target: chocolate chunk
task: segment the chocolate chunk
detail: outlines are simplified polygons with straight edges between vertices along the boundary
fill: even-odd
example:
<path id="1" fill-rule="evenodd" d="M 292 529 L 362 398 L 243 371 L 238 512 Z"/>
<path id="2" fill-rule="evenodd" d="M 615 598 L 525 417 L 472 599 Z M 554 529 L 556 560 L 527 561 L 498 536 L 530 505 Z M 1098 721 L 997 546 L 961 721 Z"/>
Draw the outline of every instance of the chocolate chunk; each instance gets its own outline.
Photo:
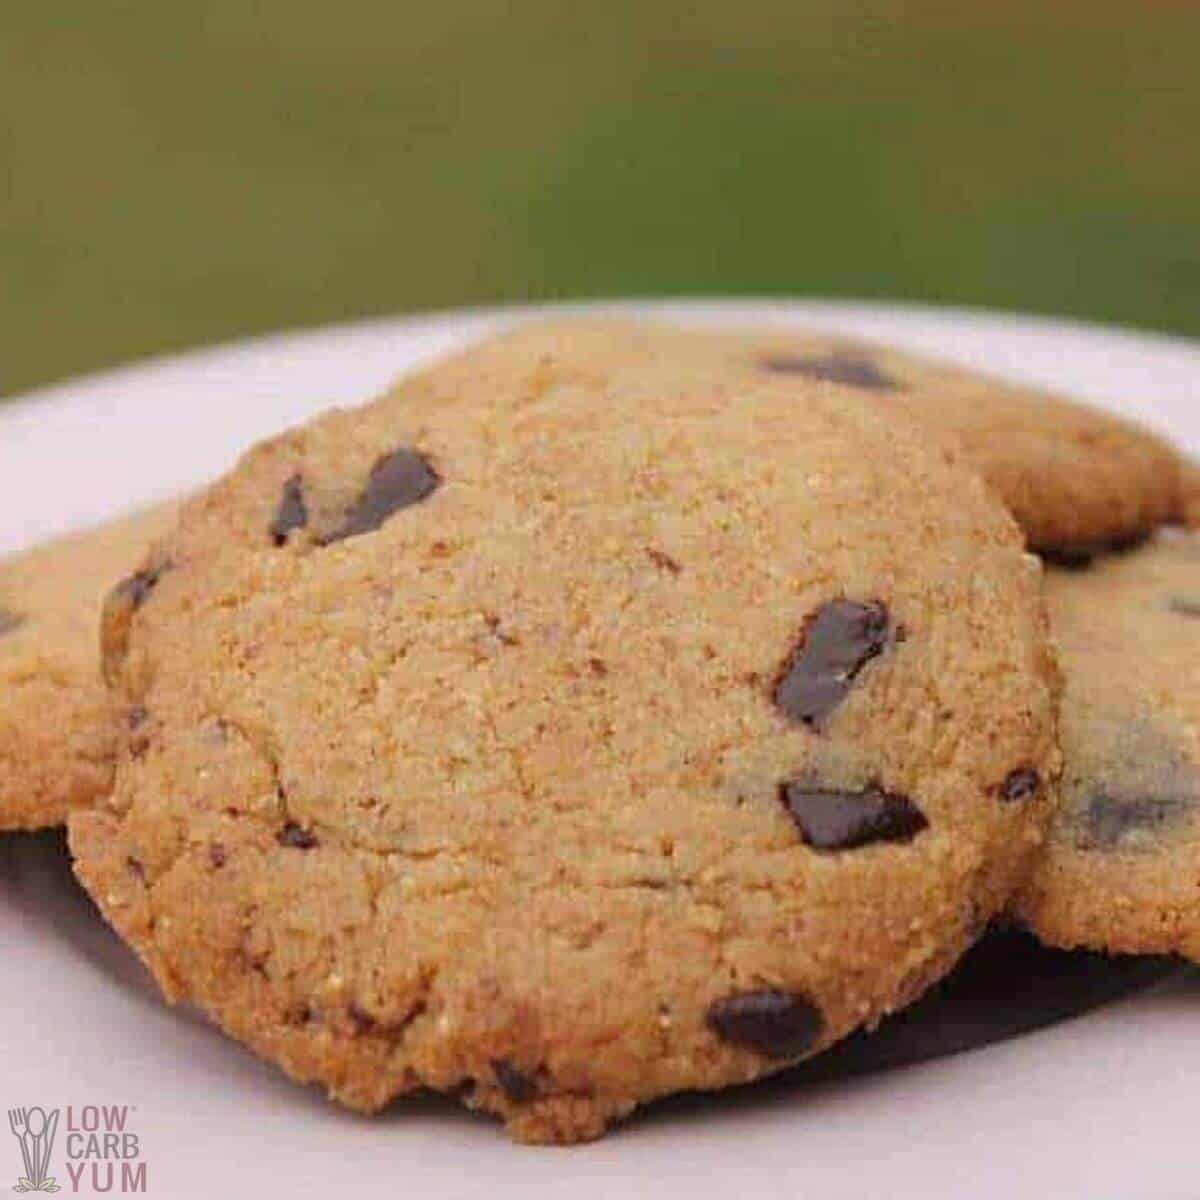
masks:
<path id="1" fill-rule="evenodd" d="M 1037 794 L 1041 786 L 1040 776 L 1036 769 L 1026 766 L 1014 770 L 1007 776 L 1000 788 L 1001 799 L 1007 802 L 1017 802 L 1029 800 Z"/>
<path id="2" fill-rule="evenodd" d="M 1175 614 L 1191 618 L 1200 618 L 1200 600 L 1190 599 L 1185 597 L 1173 596 L 1168 601 L 1169 610 Z M 0 614 L 0 632 L 3 632 L 3 614 Z"/>
<path id="3" fill-rule="evenodd" d="M 856 793 L 814 788 L 800 782 L 787 782 L 780 786 L 780 799 L 795 823 L 805 843 L 817 850 L 843 850 L 878 842 L 907 842 L 928 827 L 928 821 L 920 810 L 905 796 L 872 786 Z"/>
<path id="4" fill-rule="evenodd" d="M 318 845 L 318 840 L 313 832 L 305 829 L 294 822 L 289 821 L 281 829 L 277 835 L 278 842 L 283 846 L 307 850 Z"/>
<path id="5" fill-rule="evenodd" d="M 538 1090 L 536 1082 L 505 1059 L 499 1059 L 492 1062 L 497 1084 L 511 1102 L 519 1104 L 527 1103 L 537 1098 Z"/>
<path id="6" fill-rule="evenodd" d="M 853 681 L 867 662 L 881 654 L 889 642 L 889 616 L 886 607 L 880 602 L 861 603 L 837 599 L 825 605 L 808 619 L 798 646 L 784 667 L 774 691 L 774 702 L 789 717 L 814 725 L 832 712 L 847 694 Z"/>
<path id="7" fill-rule="evenodd" d="M 1083 814 L 1076 836 L 1076 844 L 1080 849 L 1099 850 L 1115 849 L 1128 835 L 1137 832 L 1158 833 L 1181 818 L 1193 805 L 1179 797 L 1128 799 L 1117 799 L 1105 793 L 1098 793 L 1092 798 Z"/>
<path id="8" fill-rule="evenodd" d="M 269 527 L 269 531 L 276 546 L 285 545 L 292 530 L 305 527 L 308 521 L 308 512 L 304 496 L 303 479 L 298 473 L 286 480 L 275 515 Z"/>
<path id="9" fill-rule="evenodd" d="M 25 618 L 18 614 L 12 613 L 4 609 L 0 608 L 0 636 L 13 632 L 24 623 Z"/>
<path id="10" fill-rule="evenodd" d="M 874 362 L 861 352 L 837 351 L 825 356 L 775 356 L 764 359 L 762 365 L 770 372 L 801 375 L 815 379 L 875 391 L 894 391 L 900 389 L 900 384 L 881 370 Z"/>
<path id="11" fill-rule="evenodd" d="M 824 1027 L 823 1015 L 807 998 L 797 993 L 773 989 L 767 989 L 738 994 L 713 1004 L 707 1013 L 707 1024 L 714 1033 L 725 1041 L 754 1051 L 770 1059 L 788 1059 L 800 1057 L 815 1045 Z"/>
<path id="12" fill-rule="evenodd" d="M 408 448 L 401 448 L 379 459 L 373 467 L 365 489 L 346 515 L 343 523 L 324 543 L 329 544 L 378 529 L 395 512 L 424 500 L 439 486 L 441 479 L 423 456 Z"/>

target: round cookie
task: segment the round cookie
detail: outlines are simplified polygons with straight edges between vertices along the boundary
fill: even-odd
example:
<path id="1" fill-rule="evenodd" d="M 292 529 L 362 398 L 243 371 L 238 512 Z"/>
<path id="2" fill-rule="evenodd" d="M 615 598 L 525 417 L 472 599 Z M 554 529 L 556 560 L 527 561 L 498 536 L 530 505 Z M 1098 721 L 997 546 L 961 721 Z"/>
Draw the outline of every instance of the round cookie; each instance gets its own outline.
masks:
<path id="1" fill-rule="evenodd" d="M 758 361 L 765 369 L 782 374 L 799 373 L 880 395 L 900 395 L 920 423 L 958 438 L 972 462 L 1012 512 L 1033 550 L 1049 559 L 1083 560 L 1142 541 L 1159 526 L 1185 518 L 1184 464 L 1168 441 L 1135 424 L 1071 399 L 1005 382 L 990 376 L 874 345 L 812 335 L 803 339 L 757 338 Z"/>
<path id="2" fill-rule="evenodd" d="M 0 830 L 31 830 L 62 824 L 69 810 L 88 804 L 110 788 L 116 747 L 116 711 L 100 679 L 97 629 L 101 604 L 110 587 L 140 560 L 150 543 L 169 529 L 178 507 L 172 503 L 34 548 L 0 563 Z"/>
<path id="3" fill-rule="evenodd" d="M 645 347 L 660 355 L 708 356 L 723 366 L 735 365 L 808 384 L 815 382 L 847 388 L 893 406 L 905 405 L 910 415 L 928 428 L 957 438 L 974 464 L 1012 512 L 1026 534 L 1030 548 L 1048 558 L 1078 561 L 1140 541 L 1161 525 L 1186 519 L 1200 520 L 1197 479 L 1167 442 L 1141 427 L 1081 403 L 889 348 L 822 334 L 780 334 L 743 331 L 678 330 L 644 325 L 639 333 Z M 620 323 L 592 322 L 589 327 L 598 354 L 606 342 L 627 342 Z"/>
<path id="4" fill-rule="evenodd" d="M 138 719 L 110 801 L 70 822 L 78 876 L 172 999 L 193 999 L 237 1039 L 353 1108 L 370 1111 L 419 1086 L 450 1093 L 499 1116 L 524 1141 L 579 1141 L 656 1095 L 744 1082 L 811 1055 L 912 1000 L 947 971 L 1012 893 L 1043 835 L 1055 762 L 1055 677 L 1045 636 L 1040 567 L 977 475 L 876 405 L 819 387 L 798 404 L 794 385 L 625 350 L 597 357 L 567 329 L 528 329 L 412 377 L 368 407 L 334 414 L 253 450 L 233 473 L 184 510 L 176 535 L 108 604 L 107 668 Z"/>
<path id="5" fill-rule="evenodd" d="M 1061 720 L 1064 771 L 1061 802 L 1043 855 L 1016 902 L 1015 911 L 1045 943 L 1070 948 L 1081 946 L 1125 953 L 1178 953 L 1200 961 L 1200 538 L 1169 532 L 1142 549 L 1096 561 L 1087 571 L 1051 570 L 1046 584 L 1053 632 L 1060 644 L 1065 683 Z"/>

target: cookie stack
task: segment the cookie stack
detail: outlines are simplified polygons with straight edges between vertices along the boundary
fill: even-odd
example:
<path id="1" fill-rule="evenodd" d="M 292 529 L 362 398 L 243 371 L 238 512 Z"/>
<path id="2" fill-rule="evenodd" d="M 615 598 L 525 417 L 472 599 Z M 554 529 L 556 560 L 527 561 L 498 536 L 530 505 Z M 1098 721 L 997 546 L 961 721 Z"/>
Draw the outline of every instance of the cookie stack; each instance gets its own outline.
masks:
<path id="1" fill-rule="evenodd" d="M 436 1088 L 502 1118 L 517 1139 L 561 1143 L 593 1137 L 641 1103 L 672 1092 L 739 1084 L 809 1057 L 909 1004 L 948 972 L 995 918 L 1014 915 L 1052 945 L 1198 954 L 1200 874 L 1194 852 L 1200 757 L 1194 622 L 1200 614 L 1200 543 L 1158 529 L 1185 519 L 1192 479 L 1170 445 L 1099 412 L 893 352 L 823 339 L 578 321 L 526 327 L 411 377 L 363 408 L 335 412 L 250 450 L 234 470 L 191 501 L 0 564 L 0 829 L 68 823 L 77 877 L 172 1000 L 191 1000 L 245 1045 L 353 1108 L 371 1112 L 415 1088 Z M 104 591 L 99 669 L 94 613 Z"/>

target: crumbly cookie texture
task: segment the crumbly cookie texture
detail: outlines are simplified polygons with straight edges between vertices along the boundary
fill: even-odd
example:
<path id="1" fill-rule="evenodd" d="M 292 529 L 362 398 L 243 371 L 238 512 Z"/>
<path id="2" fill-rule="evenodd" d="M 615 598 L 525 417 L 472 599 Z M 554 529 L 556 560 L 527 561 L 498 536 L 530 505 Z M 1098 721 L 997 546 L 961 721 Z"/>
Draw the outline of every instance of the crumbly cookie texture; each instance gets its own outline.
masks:
<path id="1" fill-rule="evenodd" d="M 360 1111 L 421 1086 L 441 1090 L 504 1119 L 515 1138 L 543 1143 L 583 1140 L 657 1095 L 745 1082 L 812 1054 L 910 1001 L 947 971 L 1013 891 L 1043 836 L 1056 769 L 1056 679 L 1045 631 L 1040 571 L 1008 515 L 952 451 L 852 393 L 642 353 L 638 328 L 615 332 L 601 355 L 584 327 L 527 328 L 404 381 L 368 407 L 333 414 L 250 451 L 236 470 L 184 510 L 176 535 L 111 597 L 105 623 L 108 674 L 137 718 L 110 802 L 70 822 L 78 876 L 172 999 L 191 999 L 257 1052 Z"/>
<path id="2" fill-rule="evenodd" d="M 62 824 L 68 811 L 89 804 L 111 787 L 116 746 L 118 712 L 100 679 L 97 628 L 102 602 L 110 587 L 137 563 L 153 540 L 168 530 L 177 507 L 165 505 L 80 534 L 68 536 L 0 562 L 0 831 L 37 829 Z"/>
<path id="3" fill-rule="evenodd" d="M 1065 686 L 1061 721 L 1064 770 L 1061 805 L 1039 863 L 1019 895 L 1015 911 L 1043 941 L 1062 947 L 1087 947 L 1127 953 L 1178 953 L 1200 961 L 1200 539 L 1190 534 L 1167 533 L 1143 549 L 1098 561 L 1088 570 L 1050 572 L 1047 585 L 1053 632 L 1061 644 Z"/>
<path id="4" fill-rule="evenodd" d="M 1049 558 L 1079 562 L 1144 539 L 1160 525 L 1183 520 L 1200 521 L 1200 474 L 1188 466 L 1165 440 L 1134 424 L 1078 402 L 886 347 L 820 334 L 778 334 L 746 331 L 682 330 L 647 325 L 641 335 L 645 351 L 663 356 L 675 353 L 718 361 L 724 369 L 743 368 L 792 380 L 805 391 L 815 384 L 852 389 L 882 405 L 904 408 L 925 427 L 958 438 L 972 462 L 1012 512 L 1027 537 L 1030 548 Z M 595 322 L 590 330 L 596 352 L 603 353 L 604 326 Z"/>

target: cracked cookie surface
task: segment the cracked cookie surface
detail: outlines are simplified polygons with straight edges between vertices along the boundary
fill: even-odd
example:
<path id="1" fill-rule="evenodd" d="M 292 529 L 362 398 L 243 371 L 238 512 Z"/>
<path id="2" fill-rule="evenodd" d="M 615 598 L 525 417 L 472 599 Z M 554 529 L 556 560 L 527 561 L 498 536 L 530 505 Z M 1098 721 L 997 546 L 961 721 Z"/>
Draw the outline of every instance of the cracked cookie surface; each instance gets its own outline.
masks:
<path id="1" fill-rule="evenodd" d="M 101 603 L 112 584 L 135 566 L 153 540 L 167 531 L 177 509 L 165 504 L 82 533 L 73 534 L 0 561 L 0 830 L 32 830 L 62 824 L 68 811 L 90 803 L 111 786 L 119 715 L 101 683 L 97 631 Z"/>
<path id="2" fill-rule="evenodd" d="M 1200 520 L 1199 476 L 1164 439 L 1133 423 L 1079 402 L 888 347 L 825 334 L 673 329 L 667 326 L 642 326 L 643 351 L 664 356 L 677 353 L 695 360 L 706 356 L 724 369 L 739 368 L 793 380 L 802 392 L 815 384 L 847 388 L 886 407 L 902 408 L 931 431 L 956 437 L 977 469 L 1006 504 L 1026 534 L 1030 548 L 1047 557 L 1080 560 L 1141 540 L 1164 523 Z M 604 340 L 622 341 L 620 322 L 594 321 L 589 331 L 595 353 L 604 353 Z"/>
<path id="3" fill-rule="evenodd" d="M 1099 560 L 1087 570 L 1048 572 L 1047 589 L 1053 635 L 1060 642 L 1065 680 L 1061 722 L 1064 769 L 1061 801 L 1041 860 L 1017 898 L 1016 912 L 1042 940 L 1057 946 L 1093 948 L 1126 953 L 1178 953 L 1200 961 L 1200 539 L 1186 533 L 1165 533 L 1145 548 Z"/>
<path id="4" fill-rule="evenodd" d="M 108 674 L 135 720 L 110 801 L 70 822 L 78 876 L 171 998 L 190 998 L 253 1049 L 356 1109 L 375 1110 L 416 1087 L 436 1088 L 501 1117 L 525 1141 L 579 1141 L 656 1095 L 744 1082 L 811 1054 L 913 999 L 949 969 L 1014 889 L 1048 821 L 1056 681 L 1045 637 L 1040 571 L 1008 515 L 954 453 L 855 395 L 758 378 L 644 354 L 635 335 L 607 354 L 564 328 L 521 330 L 406 380 L 365 408 L 335 413 L 252 450 L 231 474 L 185 508 L 175 535 L 109 601 L 104 627 Z"/>

